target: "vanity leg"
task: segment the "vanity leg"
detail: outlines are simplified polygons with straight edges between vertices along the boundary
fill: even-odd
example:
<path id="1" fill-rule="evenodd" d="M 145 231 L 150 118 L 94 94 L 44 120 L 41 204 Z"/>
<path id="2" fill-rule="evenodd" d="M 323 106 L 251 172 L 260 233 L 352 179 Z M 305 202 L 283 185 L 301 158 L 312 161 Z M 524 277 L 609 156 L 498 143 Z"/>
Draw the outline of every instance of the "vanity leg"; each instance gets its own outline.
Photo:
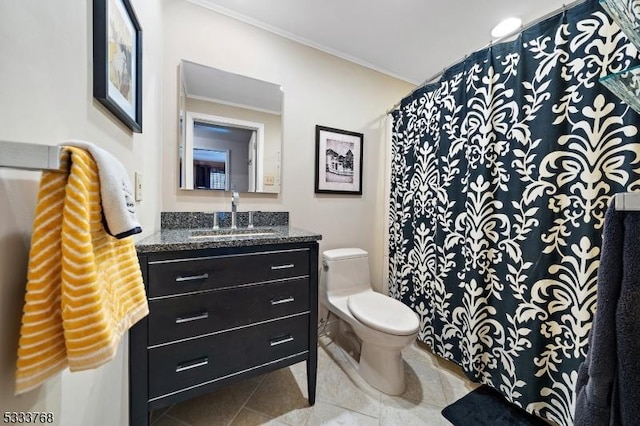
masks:
<path id="1" fill-rule="evenodd" d="M 148 402 L 147 349 L 145 343 L 147 340 L 146 330 L 147 324 L 147 318 L 143 318 L 140 322 L 132 327 L 129 331 L 129 426 L 147 426 L 150 424 L 149 419 Z"/>
<path id="2" fill-rule="evenodd" d="M 148 409 L 148 352 L 147 348 L 148 334 L 147 327 L 148 317 L 144 317 L 129 330 L 129 426 L 148 426 L 150 413 Z M 141 254 L 139 258 L 141 270 L 144 282 L 147 283 L 147 257 Z"/>
<path id="3" fill-rule="evenodd" d="M 316 389 L 317 367 L 317 351 L 311 351 L 309 358 L 307 361 L 307 373 L 308 393 L 308 397 L 309 405 L 312 406 L 315 404 Z"/>
<path id="4" fill-rule="evenodd" d="M 318 337 L 318 246 L 317 242 L 310 246 L 310 285 L 309 340 L 309 356 L 307 360 L 307 376 L 309 404 L 311 406 L 315 405 L 317 371 Z"/>

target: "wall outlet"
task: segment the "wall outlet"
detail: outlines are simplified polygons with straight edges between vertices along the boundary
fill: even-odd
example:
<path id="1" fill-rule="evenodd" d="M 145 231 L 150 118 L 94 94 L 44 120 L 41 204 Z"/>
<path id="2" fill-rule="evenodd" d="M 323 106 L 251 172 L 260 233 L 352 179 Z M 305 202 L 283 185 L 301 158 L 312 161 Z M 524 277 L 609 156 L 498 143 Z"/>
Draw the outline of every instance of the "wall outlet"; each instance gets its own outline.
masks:
<path id="1" fill-rule="evenodd" d="M 273 176 L 269 175 L 265 176 L 264 177 L 264 185 L 274 186 L 275 180 Z"/>
<path id="2" fill-rule="evenodd" d="M 134 182 L 135 201 L 142 201 L 143 198 L 142 193 L 142 174 L 136 171 L 134 174 L 135 184 Z"/>

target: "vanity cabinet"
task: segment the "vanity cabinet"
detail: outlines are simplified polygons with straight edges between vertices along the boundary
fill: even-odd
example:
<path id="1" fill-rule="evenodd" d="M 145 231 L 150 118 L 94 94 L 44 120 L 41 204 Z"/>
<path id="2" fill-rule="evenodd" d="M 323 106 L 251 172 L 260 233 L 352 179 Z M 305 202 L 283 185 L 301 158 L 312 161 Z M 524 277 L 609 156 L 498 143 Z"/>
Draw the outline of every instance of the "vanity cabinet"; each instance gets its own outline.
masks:
<path id="1" fill-rule="evenodd" d="M 224 386 L 303 361 L 307 363 L 309 405 L 314 405 L 315 395 L 317 358 L 317 277 L 318 242 L 306 242 L 245 247 L 231 247 L 138 254 L 149 302 L 150 315 L 130 329 L 130 425 L 147 425 L 150 412 L 218 389 Z"/>

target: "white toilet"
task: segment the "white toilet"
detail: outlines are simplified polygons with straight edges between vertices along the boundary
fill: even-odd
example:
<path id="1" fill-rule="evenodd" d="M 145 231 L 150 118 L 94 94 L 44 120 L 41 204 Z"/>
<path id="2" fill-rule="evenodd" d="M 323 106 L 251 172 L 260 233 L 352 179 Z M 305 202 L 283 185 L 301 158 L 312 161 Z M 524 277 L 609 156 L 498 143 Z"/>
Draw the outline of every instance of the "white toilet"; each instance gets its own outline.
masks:
<path id="1" fill-rule="evenodd" d="M 401 350 L 416 340 L 419 328 L 419 317 L 408 307 L 399 301 L 374 291 L 371 287 L 367 252 L 358 248 L 342 248 L 323 252 L 323 267 L 321 273 L 319 295 L 320 301 L 325 307 L 351 326 L 357 337 L 362 341 L 359 365 L 359 374 L 372 386 L 389 395 L 399 395 L 405 391 L 405 377 Z"/>

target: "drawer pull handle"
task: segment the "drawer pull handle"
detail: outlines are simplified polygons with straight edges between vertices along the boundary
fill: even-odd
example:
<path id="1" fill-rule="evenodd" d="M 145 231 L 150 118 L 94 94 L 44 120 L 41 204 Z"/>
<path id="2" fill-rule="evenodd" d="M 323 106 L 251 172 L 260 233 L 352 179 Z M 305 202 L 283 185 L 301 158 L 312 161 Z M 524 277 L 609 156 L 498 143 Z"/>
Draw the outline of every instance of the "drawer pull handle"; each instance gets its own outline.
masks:
<path id="1" fill-rule="evenodd" d="M 208 278 L 209 277 L 208 273 L 203 273 L 205 274 L 190 276 L 179 276 L 174 280 L 177 282 L 182 282 L 198 280 L 203 280 Z"/>
<path id="2" fill-rule="evenodd" d="M 281 337 L 270 340 L 270 346 L 272 347 L 294 341 L 294 338 L 290 335 L 282 337 Z"/>
<path id="3" fill-rule="evenodd" d="M 194 316 L 188 317 L 180 317 L 176 318 L 175 322 L 176 324 L 180 324 L 189 322 L 194 321 L 206 319 L 208 318 L 208 312 L 203 312 L 202 314 Z"/>
<path id="4" fill-rule="evenodd" d="M 277 270 L 294 268 L 296 266 L 293 264 L 283 264 L 285 265 L 271 266 L 271 270 Z"/>
<path id="5" fill-rule="evenodd" d="M 285 298 L 277 300 L 271 300 L 271 305 L 276 305 L 289 303 L 294 301 L 295 299 L 292 297 L 289 297 Z"/>
<path id="6" fill-rule="evenodd" d="M 200 367 L 205 366 L 208 364 L 208 357 L 203 357 L 205 358 L 202 358 L 187 362 L 176 366 L 176 373 Z"/>

